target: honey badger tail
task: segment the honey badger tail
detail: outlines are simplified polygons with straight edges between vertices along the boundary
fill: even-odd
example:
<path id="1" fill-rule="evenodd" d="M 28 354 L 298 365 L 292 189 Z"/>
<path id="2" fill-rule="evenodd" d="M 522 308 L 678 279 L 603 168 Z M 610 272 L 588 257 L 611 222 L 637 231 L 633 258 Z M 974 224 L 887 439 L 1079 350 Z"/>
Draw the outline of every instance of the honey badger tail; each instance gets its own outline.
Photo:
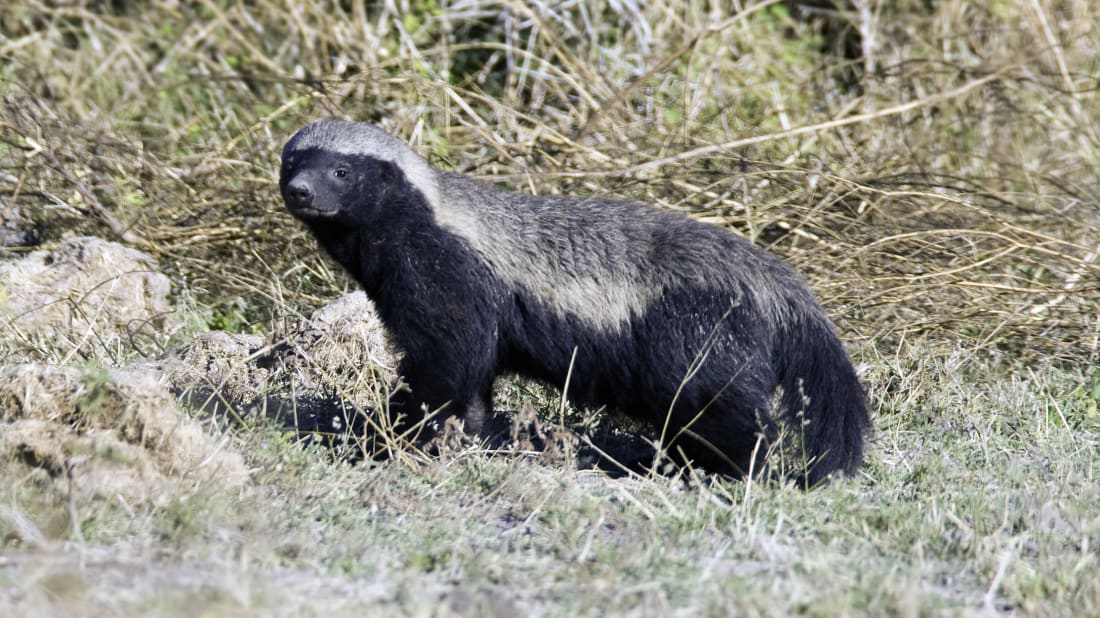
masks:
<path id="1" fill-rule="evenodd" d="M 806 467 L 803 480 L 807 487 L 814 487 L 834 475 L 851 476 L 863 461 L 864 435 L 870 425 L 865 391 L 843 346 L 830 324 L 817 314 L 806 314 L 793 326 L 791 336 L 785 338 L 788 348 L 781 353 L 780 381 L 785 425 L 794 429 Z"/>

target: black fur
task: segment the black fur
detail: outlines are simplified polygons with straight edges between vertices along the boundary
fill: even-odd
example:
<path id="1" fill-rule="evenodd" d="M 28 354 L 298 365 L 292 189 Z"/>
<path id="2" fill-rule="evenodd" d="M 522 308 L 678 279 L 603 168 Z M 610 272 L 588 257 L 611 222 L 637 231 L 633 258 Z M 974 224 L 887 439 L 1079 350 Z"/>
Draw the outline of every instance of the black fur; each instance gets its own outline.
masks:
<path id="1" fill-rule="evenodd" d="M 290 211 L 307 225 L 324 249 L 364 287 L 404 357 L 398 370 L 411 388 L 398 390 L 389 407 L 412 424 L 434 409 L 466 420 L 467 431 L 478 431 L 491 407 L 491 390 L 497 374 L 515 372 L 561 387 L 570 373 L 568 399 L 583 407 L 609 406 L 663 427 L 666 447 L 709 470 L 735 475 L 763 468 L 763 456 L 785 425 L 811 464 L 804 480 L 812 486 L 834 472 L 851 474 L 861 463 L 864 433 L 869 424 L 864 394 L 855 372 L 826 315 L 798 277 L 778 259 L 722 229 L 638 203 L 529 196 L 499 192 L 452 173 L 407 169 L 410 154 L 375 129 L 349 123 L 332 123 L 310 136 L 317 124 L 303 130 L 285 147 L 279 188 Z M 325 147 L 341 131 L 364 131 L 350 146 Z M 575 280 L 585 298 L 561 298 L 561 283 Z M 477 221 L 476 225 L 441 223 L 459 215 Z M 508 252 L 524 252 L 523 261 L 508 261 Z M 515 266 L 536 263 L 538 273 Z M 559 285 L 544 281 L 548 272 Z M 475 237 L 484 227 L 489 238 Z"/>

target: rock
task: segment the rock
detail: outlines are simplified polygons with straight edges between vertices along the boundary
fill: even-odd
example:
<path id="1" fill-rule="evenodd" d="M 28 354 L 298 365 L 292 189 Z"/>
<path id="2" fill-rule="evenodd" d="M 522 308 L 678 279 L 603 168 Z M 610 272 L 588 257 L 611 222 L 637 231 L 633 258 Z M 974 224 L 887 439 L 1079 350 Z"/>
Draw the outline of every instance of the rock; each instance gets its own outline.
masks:
<path id="1" fill-rule="evenodd" d="M 272 372 L 256 364 L 265 347 L 264 339 L 260 336 L 213 331 L 201 334 L 191 341 L 175 346 L 161 359 L 139 366 L 161 371 L 173 391 L 187 406 L 214 414 L 245 415 L 266 396 L 271 386 Z"/>
<path id="2" fill-rule="evenodd" d="M 11 360 L 40 360 L 44 349 L 61 349 L 71 358 L 78 353 L 87 356 L 110 357 L 118 352 L 151 340 L 162 342 L 179 326 L 169 303 L 170 281 L 158 269 L 155 260 L 146 254 L 119 244 L 90 237 L 68 239 L 51 250 L 35 251 L 19 259 L 0 262 L 0 342 L 12 347 Z"/>
<path id="3" fill-rule="evenodd" d="M 175 346 L 162 358 L 143 366 L 162 371 L 174 391 L 192 406 L 214 412 L 233 410 L 242 415 L 261 407 L 268 411 L 295 407 L 297 401 L 333 398 L 334 394 L 352 401 L 364 402 L 374 400 L 396 377 L 394 356 L 387 345 L 382 327 L 369 300 L 360 292 L 341 297 L 265 341 L 258 336 L 217 332 L 205 333 L 188 342 Z"/>
<path id="4" fill-rule="evenodd" d="M 93 370 L 30 363 L 0 367 L 0 461 L 18 462 L 45 472 L 59 491 L 111 500 L 120 497 L 131 504 L 151 502 L 155 504 L 189 491 L 202 481 L 237 487 L 247 481 L 248 473 L 241 456 L 228 448 L 228 437 L 211 435 L 197 421 L 181 413 L 171 393 L 154 372 L 130 369 Z"/>
<path id="5" fill-rule="evenodd" d="M 176 396 L 185 404 L 218 417 L 237 419 L 260 416 L 273 419 L 300 437 L 336 446 L 344 445 L 346 434 L 363 436 L 369 412 L 387 401 L 389 388 L 395 378 L 395 359 L 386 342 L 382 326 L 367 296 L 360 292 L 341 297 L 265 340 L 257 336 L 219 332 L 206 333 L 173 348 L 162 358 L 139 366 L 162 374 Z"/>
<path id="6" fill-rule="evenodd" d="M 375 395 L 379 384 L 388 385 L 396 379 L 396 357 L 387 342 L 383 326 L 372 303 L 362 291 L 348 294 L 333 301 L 314 312 L 308 319 L 301 319 L 285 332 L 274 335 L 271 351 L 260 361 L 261 365 L 286 370 L 295 382 L 294 386 L 301 391 L 324 392 L 338 386 L 350 395 Z"/>
<path id="7" fill-rule="evenodd" d="M 0 204 L 3 210 L 0 214 L 0 247 L 30 247 L 38 245 L 40 241 L 39 235 L 33 223 L 26 218 L 19 207 L 9 204 Z"/>

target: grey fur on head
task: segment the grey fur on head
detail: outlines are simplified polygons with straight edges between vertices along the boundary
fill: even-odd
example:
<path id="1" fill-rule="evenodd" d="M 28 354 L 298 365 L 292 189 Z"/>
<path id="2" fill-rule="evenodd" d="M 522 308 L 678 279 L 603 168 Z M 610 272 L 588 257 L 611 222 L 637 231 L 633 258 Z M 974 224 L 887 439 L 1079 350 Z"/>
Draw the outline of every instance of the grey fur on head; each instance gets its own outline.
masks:
<path id="1" fill-rule="evenodd" d="M 397 163 L 415 187 L 424 195 L 433 206 L 440 203 L 435 171 L 430 164 L 405 143 L 394 138 L 378 127 L 365 123 L 351 122 L 333 119 L 313 123 L 304 128 L 296 135 L 295 149 L 300 150 L 319 148 L 339 154 L 369 156 Z"/>

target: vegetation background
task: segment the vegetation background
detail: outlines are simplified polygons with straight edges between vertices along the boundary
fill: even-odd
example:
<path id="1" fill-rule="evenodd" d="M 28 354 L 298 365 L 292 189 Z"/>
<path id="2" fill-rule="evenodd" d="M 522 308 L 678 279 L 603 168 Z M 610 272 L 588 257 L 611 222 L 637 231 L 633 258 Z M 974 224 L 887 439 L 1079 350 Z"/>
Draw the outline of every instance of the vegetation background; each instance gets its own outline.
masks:
<path id="1" fill-rule="evenodd" d="M 870 388 L 876 428 L 860 477 L 807 493 L 783 485 L 651 478 L 610 479 L 573 467 L 467 450 L 432 461 L 349 467 L 288 444 L 273 427 L 228 427 L 252 474 L 245 487 L 224 487 L 215 479 L 148 505 L 53 493 L 6 465 L 0 509 L 0 613 L 7 615 L 653 615 L 1100 615 L 1100 371 L 1097 366 L 1100 331 L 1100 6 L 1087 0 L 900 0 L 709 2 L 646 1 L 390 0 L 383 2 L 7 1 L 0 13 L 0 203 L 4 215 L 49 245 L 72 235 L 96 235 L 149 252 L 172 279 L 177 309 L 191 324 L 177 339 L 209 329 L 265 333 L 353 287 L 281 208 L 276 183 L 280 146 L 297 127 L 325 115 L 380 122 L 441 166 L 527 192 L 620 195 L 682 211 L 734 230 L 783 256 L 806 275 L 841 331 Z M 161 354 L 159 347 L 121 341 L 112 353 L 82 357 L 89 366 L 112 366 Z M 514 383 L 507 402 L 556 415 L 554 394 Z M 55 362 L 73 357 L 64 347 L 5 345 L 8 359 Z"/>

